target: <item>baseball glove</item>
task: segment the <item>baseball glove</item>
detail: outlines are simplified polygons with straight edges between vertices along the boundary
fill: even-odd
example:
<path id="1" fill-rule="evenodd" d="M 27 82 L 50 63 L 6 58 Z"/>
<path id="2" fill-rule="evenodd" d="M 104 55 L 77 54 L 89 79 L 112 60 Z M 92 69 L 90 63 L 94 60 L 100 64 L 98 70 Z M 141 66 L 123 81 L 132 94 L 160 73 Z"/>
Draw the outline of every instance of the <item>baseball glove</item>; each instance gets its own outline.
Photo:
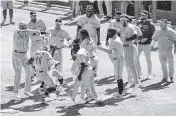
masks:
<path id="1" fill-rule="evenodd" d="M 32 56 L 28 61 L 27 64 L 30 65 L 33 63 L 34 59 Z"/>
<path id="2" fill-rule="evenodd" d="M 53 57 L 56 50 L 57 50 L 57 46 L 54 44 L 52 45 L 50 45 L 50 50 L 52 57 Z"/>

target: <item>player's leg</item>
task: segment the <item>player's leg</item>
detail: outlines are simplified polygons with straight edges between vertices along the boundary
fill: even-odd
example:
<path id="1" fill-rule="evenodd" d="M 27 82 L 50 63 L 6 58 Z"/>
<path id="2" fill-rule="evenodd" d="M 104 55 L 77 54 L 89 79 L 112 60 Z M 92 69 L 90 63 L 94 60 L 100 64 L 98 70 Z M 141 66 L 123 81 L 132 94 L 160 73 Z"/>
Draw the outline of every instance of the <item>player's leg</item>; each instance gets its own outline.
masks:
<path id="1" fill-rule="evenodd" d="M 24 58 L 23 62 L 22 62 L 25 72 L 25 87 L 24 91 L 26 92 L 30 92 L 31 90 L 31 73 L 32 75 L 31 71 L 31 67 L 28 65 L 27 64 L 28 61 L 27 54 L 26 55 Z"/>
<path id="2" fill-rule="evenodd" d="M 14 84 L 14 88 L 13 92 L 15 93 L 15 99 L 20 100 L 21 99 L 19 95 L 18 96 L 20 86 L 21 78 L 22 64 L 21 60 L 16 58 L 12 58 L 14 59 L 12 61 L 15 74 Z"/>
<path id="3" fill-rule="evenodd" d="M 134 54 L 138 55 L 137 54 L 137 51 L 134 46 L 135 45 L 129 47 L 125 47 L 124 52 L 125 50 L 125 60 L 127 63 L 127 65 L 131 71 L 133 76 L 135 87 L 134 86 L 134 91 L 135 93 L 137 89 L 138 91 L 138 87 L 139 81 L 138 79 L 139 79 L 137 69 L 137 55 L 136 58 L 134 58 Z M 136 61 L 136 66 L 135 64 Z"/>
<path id="4" fill-rule="evenodd" d="M 163 73 L 163 77 L 162 82 L 164 82 L 168 81 L 168 76 L 167 63 L 167 53 L 165 52 L 159 52 L 159 58 L 161 66 L 161 67 Z"/>
<path id="5" fill-rule="evenodd" d="M 94 77 L 94 73 L 91 69 L 89 70 L 88 70 L 87 74 L 88 72 L 87 77 L 90 77 L 90 87 L 91 93 L 95 99 L 96 98 L 98 97 L 97 93 L 95 89 Z"/>
<path id="6" fill-rule="evenodd" d="M 62 73 L 63 62 L 62 61 L 63 58 L 62 53 L 62 49 L 58 49 L 54 54 L 54 57 L 53 57 L 55 60 L 60 62 L 60 65 L 58 67 L 59 72 Z"/>
<path id="7" fill-rule="evenodd" d="M 82 84 L 81 87 L 81 97 L 84 101 L 85 96 L 85 92 L 87 91 L 85 91 L 86 89 L 86 88 L 84 84 Z"/>
<path id="8" fill-rule="evenodd" d="M 91 65 L 93 68 L 95 78 L 97 76 L 97 72 L 98 62 L 98 57 L 95 57 L 91 59 Z"/>
<path id="9" fill-rule="evenodd" d="M 109 1 L 105 0 L 105 2 L 104 0 L 107 12 L 107 18 L 110 19 L 111 19 L 112 15 L 112 5 L 111 1 Z"/>
<path id="10" fill-rule="evenodd" d="M 13 24 L 14 24 L 13 19 L 13 1 L 11 0 L 12 1 L 8 1 L 8 6 L 10 19 L 10 23 Z"/>
<path id="11" fill-rule="evenodd" d="M 138 46 L 138 65 L 139 75 L 141 76 L 142 73 L 141 68 L 140 60 L 140 56 L 143 50 L 143 45 L 138 44 L 137 48 Z M 140 76 L 139 78 L 141 78 Z"/>
<path id="12" fill-rule="evenodd" d="M 78 89 L 82 83 L 82 81 L 78 81 L 78 78 L 77 80 L 76 78 L 75 83 L 72 94 L 71 99 L 75 102 L 76 97 L 78 90 Z"/>
<path id="13" fill-rule="evenodd" d="M 103 9 L 103 1 L 97 1 L 98 5 L 99 13 L 101 17 L 102 19 L 104 14 Z"/>
<path id="14" fill-rule="evenodd" d="M 59 81 L 60 85 L 64 84 L 63 83 L 63 76 L 58 70 L 54 69 L 52 69 L 52 76 L 58 79 L 56 80 Z"/>
<path id="15" fill-rule="evenodd" d="M 172 54 L 174 54 L 172 50 L 172 49 L 168 51 L 167 54 L 167 58 L 169 71 L 169 75 L 171 82 L 174 82 L 174 55 Z"/>
<path id="16" fill-rule="evenodd" d="M 119 57 L 118 59 L 114 59 L 113 62 L 114 66 L 114 70 L 115 76 L 117 80 L 118 92 L 116 95 L 115 93 L 113 97 L 116 98 L 122 98 L 123 88 L 123 81 L 122 77 L 124 65 L 124 61 L 123 57 Z"/>
<path id="17" fill-rule="evenodd" d="M 7 12 L 7 1 L 3 0 L 1 2 L 2 12 L 3 16 L 3 20 L 1 24 L 1 25 L 5 25 L 4 24 L 6 20 Z"/>
<path id="18" fill-rule="evenodd" d="M 150 45 L 144 45 L 143 47 L 145 58 L 147 63 L 148 73 L 147 78 L 150 79 L 151 79 L 152 73 L 152 68 L 151 55 Z"/>

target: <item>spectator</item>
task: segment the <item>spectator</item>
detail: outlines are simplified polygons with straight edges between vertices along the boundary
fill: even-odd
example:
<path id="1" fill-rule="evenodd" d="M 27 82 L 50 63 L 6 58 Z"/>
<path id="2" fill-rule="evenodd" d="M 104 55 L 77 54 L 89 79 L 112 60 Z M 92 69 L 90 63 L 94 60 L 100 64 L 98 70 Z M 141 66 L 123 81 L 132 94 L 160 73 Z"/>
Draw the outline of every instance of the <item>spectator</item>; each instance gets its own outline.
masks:
<path id="1" fill-rule="evenodd" d="M 7 9 L 9 9 L 10 20 L 10 24 L 15 24 L 13 21 L 13 0 L 7 0 L 9 1 L 2 0 L 1 2 L 1 6 L 3 11 L 2 15 L 3 13 L 3 20 L 1 24 L 2 27 L 4 24 L 5 24 L 7 12 Z"/>
<path id="2" fill-rule="evenodd" d="M 122 0 L 121 3 L 121 10 L 122 14 L 127 14 L 127 8 L 129 4 L 134 4 L 130 1 L 132 0 Z"/>
<path id="3" fill-rule="evenodd" d="M 107 19 L 111 19 L 112 17 L 112 1 L 108 0 L 104 0 L 107 12 L 107 16 L 106 17 Z M 103 10 L 103 1 L 97 1 L 98 3 L 98 7 L 101 19 L 104 15 Z"/>

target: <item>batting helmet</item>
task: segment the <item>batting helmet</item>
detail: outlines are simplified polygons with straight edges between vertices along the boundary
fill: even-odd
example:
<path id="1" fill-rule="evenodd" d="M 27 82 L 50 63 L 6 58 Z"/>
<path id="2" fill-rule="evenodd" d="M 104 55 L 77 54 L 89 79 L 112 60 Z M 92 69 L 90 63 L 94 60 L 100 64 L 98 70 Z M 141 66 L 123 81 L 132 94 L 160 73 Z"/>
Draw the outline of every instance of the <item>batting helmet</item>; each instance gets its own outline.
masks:
<path id="1" fill-rule="evenodd" d="M 108 37 L 111 38 L 116 34 L 117 34 L 117 30 L 113 27 L 112 27 L 108 29 Z"/>

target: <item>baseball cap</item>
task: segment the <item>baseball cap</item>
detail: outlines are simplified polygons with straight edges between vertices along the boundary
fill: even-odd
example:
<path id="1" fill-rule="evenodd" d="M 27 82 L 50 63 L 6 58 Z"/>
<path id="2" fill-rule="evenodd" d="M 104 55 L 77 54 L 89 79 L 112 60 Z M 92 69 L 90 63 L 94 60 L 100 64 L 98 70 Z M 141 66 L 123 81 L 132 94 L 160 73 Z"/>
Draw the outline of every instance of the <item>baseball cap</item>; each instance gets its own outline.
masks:
<path id="1" fill-rule="evenodd" d="M 120 18 L 120 21 L 128 21 L 128 18 L 124 17 L 126 18 Z"/>
<path id="2" fill-rule="evenodd" d="M 36 17 L 36 12 L 35 11 L 31 11 L 30 14 L 31 15 L 35 15 Z"/>
<path id="3" fill-rule="evenodd" d="M 60 18 L 56 18 L 55 23 L 60 23 L 61 24 L 62 23 L 62 19 Z"/>
<path id="4" fill-rule="evenodd" d="M 117 33 L 117 32 L 116 28 L 112 27 L 111 26 L 108 30 L 108 34 L 109 32 L 113 33 Z"/>
<path id="5" fill-rule="evenodd" d="M 144 10 L 141 12 L 141 15 L 148 15 L 148 11 Z"/>
<path id="6" fill-rule="evenodd" d="M 119 11 L 118 11 L 114 14 L 118 15 L 122 15 L 123 14 Z"/>
<path id="7" fill-rule="evenodd" d="M 89 37 L 89 34 L 87 30 L 83 29 L 81 29 L 80 32 L 81 35 L 85 35 L 83 36 Z"/>

